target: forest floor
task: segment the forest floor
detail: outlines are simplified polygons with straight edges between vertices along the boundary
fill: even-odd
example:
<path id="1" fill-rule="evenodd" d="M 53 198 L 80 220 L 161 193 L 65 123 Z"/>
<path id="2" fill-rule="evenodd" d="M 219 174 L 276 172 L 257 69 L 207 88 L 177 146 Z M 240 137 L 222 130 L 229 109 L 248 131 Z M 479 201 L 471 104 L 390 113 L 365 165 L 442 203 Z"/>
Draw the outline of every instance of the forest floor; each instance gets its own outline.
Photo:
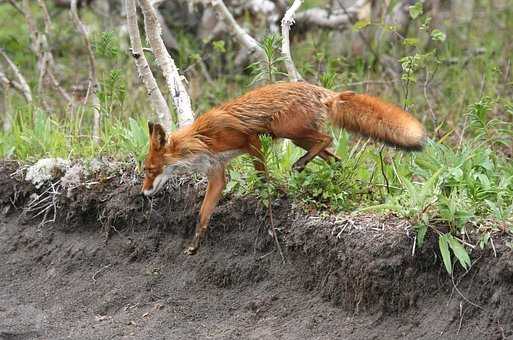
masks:
<path id="1" fill-rule="evenodd" d="M 503 240 L 495 238 L 495 251 L 472 251 L 473 265 L 469 272 L 457 271 L 452 279 L 440 263 L 435 237 L 429 237 L 424 246 L 412 255 L 414 233 L 407 221 L 391 216 L 363 215 L 358 216 L 344 215 L 324 217 L 308 215 L 285 198 L 276 200 L 271 207 L 285 261 L 281 258 L 271 234 L 267 208 L 253 198 L 224 197 L 211 220 L 209 234 L 196 256 L 181 254 L 192 235 L 195 220 L 204 191 L 204 183 L 191 180 L 173 184 L 151 201 L 139 195 L 140 179 L 130 175 L 105 178 L 97 183 L 52 195 L 10 175 L 16 170 L 16 163 L 0 163 L 0 339 L 206 339 L 500 339 L 513 338 L 513 253 Z M 34 206 L 34 192 L 40 193 L 40 206 Z M 44 207 L 51 213 L 34 217 Z M 42 223 L 53 217 L 55 208 L 55 223 Z"/>

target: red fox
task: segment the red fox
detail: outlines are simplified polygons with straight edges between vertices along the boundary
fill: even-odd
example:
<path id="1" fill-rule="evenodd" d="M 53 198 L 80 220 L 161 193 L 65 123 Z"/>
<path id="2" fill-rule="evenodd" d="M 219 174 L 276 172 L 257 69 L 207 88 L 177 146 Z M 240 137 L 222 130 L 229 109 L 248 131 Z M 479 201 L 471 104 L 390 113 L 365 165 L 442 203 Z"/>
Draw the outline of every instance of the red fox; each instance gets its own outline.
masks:
<path id="1" fill-rule="evenodd" d="M 163 127 L 158 124 L 148 123 L 150 139 L 149 152 L 144 163 L 145 176 L 142 191 L 147 196 L 151 196 L 160 190 L 171 175 L 179 172 L 196 171 L 204 173 L 208 178 L 208 184 L 194 238 L 184 253 L 192 255 L 196 253 L 206 233 L 209 220 L 226 184 L 225 173 L 225 165 L 233 158 L 243 153 L 247 153 L 253 156 L 255 169 L 260 172 L 265 169 L 262 157 L 259 135 L 267 134 L 275 138 L 286 138 L 307 151 L 292 167 L 299 172 L 317 155 L 327 161 L 340 159 L 328 148 L 333 139 L 323 131 L 327 120 L 337 127 L 365 135 L 394 146 L 408 150 L 418 150 L 423 147 L 426 137 L 426 133 L 421 123 L 410 114 L 396 106 L 365 94 L 358 94 L 349 91 L 337 93 L 318 86 L 303 82 L 295 83 L 278 83 L 257 88 L 237 98 L 215 107 L 197 118 L 191 125 L 180 128 L 167 137 Z"/>

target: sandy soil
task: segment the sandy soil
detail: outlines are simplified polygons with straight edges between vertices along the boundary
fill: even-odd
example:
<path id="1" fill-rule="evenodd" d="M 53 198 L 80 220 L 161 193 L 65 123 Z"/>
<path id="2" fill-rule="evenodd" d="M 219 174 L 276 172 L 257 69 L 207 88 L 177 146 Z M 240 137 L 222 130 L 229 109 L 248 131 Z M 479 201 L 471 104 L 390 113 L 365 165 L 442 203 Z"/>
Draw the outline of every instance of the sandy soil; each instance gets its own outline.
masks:
<path id="1" fill-rule="evenodd" d="M 266 339 L 513 339 L 513 253 L 501 240 L 496 240 L 497 257 L 490 251 L 475 251 L 472 255 L 474 263 L 469 273 L 456 272 L 453 280 L 443 271 L 433 238 L 412 256 L 412 233 L 407 222 L 392 216 L 343 216 L 322 218 L 304 214 L 283 197 L 273 204 L 276 226 L 285 257 L 283 262 L 269 233 L 267 211 L 256 199 L 225 197 L 214 215 L 208 236 L 198 254 L 192 257 L 181 254 L 191 236 L 205 185 L 189 181 L 173 185 L 152 201 L 139 196 L 139 181 L 130 176 L 118 176 L 87 188 L 83 187 L 54 197 L 45 221 L 52 218 L 56 207 L 56 222 L 42 224 L 44 214 L 34 217 L 46 203 L 30 210 L 31 194 L 45 192 L 13 178 L 14 163 L 2 163 L 0 167 L 0 339 Z"/>

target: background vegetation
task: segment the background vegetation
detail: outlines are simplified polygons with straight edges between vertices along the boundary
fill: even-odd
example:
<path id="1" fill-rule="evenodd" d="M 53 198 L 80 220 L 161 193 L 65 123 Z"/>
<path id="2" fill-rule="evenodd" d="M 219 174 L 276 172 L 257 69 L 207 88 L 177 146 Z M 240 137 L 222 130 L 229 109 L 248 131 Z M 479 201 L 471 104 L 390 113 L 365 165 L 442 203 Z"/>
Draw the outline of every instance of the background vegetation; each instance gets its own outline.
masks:
<path id="1" fill-rule="evenodd" d="M 429 11 L 429 3 L 418 2 L 407 9 L 411 20 L 406 29 L 386 22 L 382 17 L 371 17 L 354 21 L 346 32 L 298 26 L 291 39 L 293 58 L 305 80 L 337 90 L 349 89 L 381 96 L 406 108 L 426 124 L 430 138 L 424 152 L 404 153 L 338 130 L 333 130 L 335 149 L 343 161 L 334 165 L 315 160 L 303 173 L 291 172 L 291 165 L 303 152 L 289 143 L 272 143 L 263 136 L 270 180 L 263 184 L 254 172 L 249 157 L 244 156 L 234 161 L 229 168 L 230 182 L 227 190 L 237 194 L 257 194 L 266 201 L 285 192 L 307 209 L 328 213 L 373 211 L 392 212 L 409 219 L 416 228 L 416 246 L 421 246 L 428 230 L 439 235 L 440 250 L 447 270 L 452 272 L 454 260 L 467 269 L 471 264 L 469 253 L 475 247 L 493 246 L 493 238 L 503 233 L 513 233 L 513 80 L 511 67 L 513 51 L 513 4 L 509 1 L 475 1 L 469 18 L 461 18 L 457 3 L 443 2 L 440 12 Z M 102 120 L 100 142 L 91 139 L 93 109 L 87 105 L 78 105 L 72 108 L 64 104 L 58 94 L 47 92 L 45 100 L 51 104 L 46 107 L 38 96 L 29 104 L 16 92 L 4 86 L 2 91 L 4 129 L 0 134 L 0 157 L 31 161 L 44 157 L 87 159 L 104 156 L 122 161 L 130 159 L 143 160 L 147 149 L 147 120 L 153 118 L 145 91 L 138 80 L 126 37 L 119 25 L 100 16 L 86 6 L 81 12 L 82 19 L 92 30 L 92 42 L 97 63 Z M 198 115 L 224 100 L 243 93 L 260 83 L 285 80 L 279 49 L 280 37 L 248 13 L 239 15 L 239 21 L 248 25 L 265 48 L 269 63 L 240 65 L 235 62 L 240 47 L 227 35 L 205 43 L 190 26 L 178 21 L 170 26 L 177 40 L 177 48 L 170 52 L 187 79 L 194 110 Z M 49 9 L 53 22 L 50 45 L 57 63 L 62 86 L 70 90 L 87 80 L 87 60 L 85 48 L 66 11 L 49 1 Z M 10 5 L 0 2 L 0 46 L 18 66 L 32 89 L 38 88 L 37 59 L 29 48 L 30 40 L 23 17 Z M 325 1 L 305 1 L 304 8 L 324 5 Z M 35 19 L 42 22 L 43 16 L 34 4 Z M 391 1 L 383 13 L 389 13 L 398 1 Z M 72 92 L 79 102 L 84 95 L 77 90 Z"/>

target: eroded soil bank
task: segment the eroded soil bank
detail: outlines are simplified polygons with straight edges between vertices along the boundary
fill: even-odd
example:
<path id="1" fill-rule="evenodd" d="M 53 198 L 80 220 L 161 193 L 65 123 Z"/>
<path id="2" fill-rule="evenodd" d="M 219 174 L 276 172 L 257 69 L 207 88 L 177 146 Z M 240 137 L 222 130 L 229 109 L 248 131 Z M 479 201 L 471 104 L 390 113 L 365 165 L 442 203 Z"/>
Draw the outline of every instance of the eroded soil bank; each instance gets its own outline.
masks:
<path id="1" fill-rule="evenodd" d="M 408 222 L 389 216 L 343 216 L 324 218 L 306 215 L 284 198 L 273 203 L 274 220 L 286 261 L 282 261 L 271 236 L 267 209 L 253 198 L 224 197 L 213 217 L 207 238 L 196 256 L 181 254 L 192 234 L 195 220 L 204 191 L 204 185 L 191 180 L 173 184 L 151 202 L 139 195 L 139 179 L 129 173 L 107 176 L 68 192 L 47 186 L 37 189 L 11 175 L 16 169 L 15 163 L 0 163 L 0 339 L 183 339 L 398 339 L 500 339 L 513 337 L 513 253 L 499 238 L 495 240 L 496 256 L 490 251 L 473 251 L 473 268 L 468 273 L 456 272 L 453 281 L 442 269 L 433 238 L 412 256 L 413 235 Z M 42 194 L 36 201 L 34 193 Z"/>

